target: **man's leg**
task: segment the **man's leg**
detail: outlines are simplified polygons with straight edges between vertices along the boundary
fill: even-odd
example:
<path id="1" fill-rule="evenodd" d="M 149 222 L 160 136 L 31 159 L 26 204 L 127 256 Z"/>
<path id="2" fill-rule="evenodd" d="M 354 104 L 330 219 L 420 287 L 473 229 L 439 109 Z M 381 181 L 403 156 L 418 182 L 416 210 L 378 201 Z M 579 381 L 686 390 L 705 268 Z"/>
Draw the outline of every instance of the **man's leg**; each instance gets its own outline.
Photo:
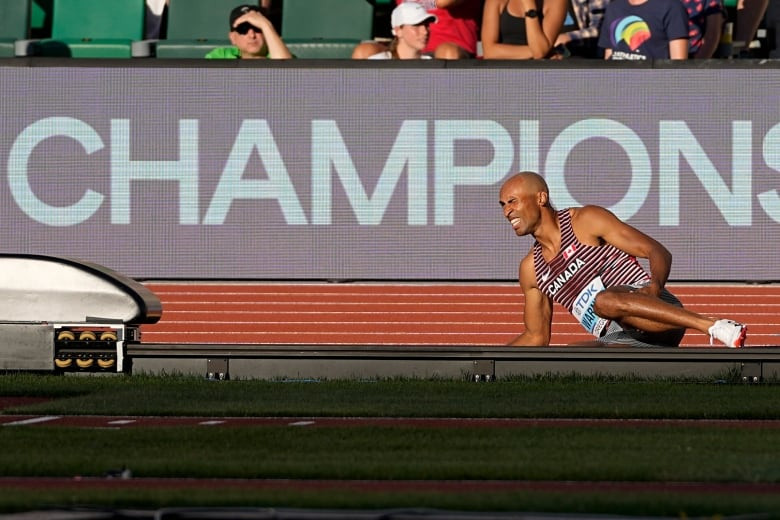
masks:
<path id="1" fill-rule="evenodd" d="M 649 295 L 639 292 L 634 288 L 625 286 L 609 287 L 597 295 L 594 305 L 594 312 L 600 317 L 616 321 L 624 326 L 650 332 L 661 332 L 676 328 L 694 329 L 718 339 L 730 347 L 740 347 L 745 342 L 746 326 L 727 320 L 719 320 L 704 316 Z"/>
<path id="2" fill-rule="evenodd" d="M 769 0 L 740 0 L 737 5 L 736 21 L 733 36 L 734 41 L 744 42 L 747 50 L 750 43 L 755 39 L 758 27 L 765 14 L 768 6 Z"/>
<path id="3" fill-rule="evenodd" d="M 649 295 L 637 292 L 635 288 L 627 286 L 617 286 L 606 289 L 597 295 L 593 310 L 598 316 L 616 321 L 630 327 L 651 332 L 659 332 L 675 328 L 681 328 L 694 329 L 706 333 L 716 320 L 702 316 L 698 314 Z"/>
<path id="4" fill-rule="evenodd" d="M 452 60 L 474 58 L 466 50 L 455 44 L 450 42 L 446 42 L 439 45 L 435 50 L 433 57 L 439 59 L 443 59 Z"/>

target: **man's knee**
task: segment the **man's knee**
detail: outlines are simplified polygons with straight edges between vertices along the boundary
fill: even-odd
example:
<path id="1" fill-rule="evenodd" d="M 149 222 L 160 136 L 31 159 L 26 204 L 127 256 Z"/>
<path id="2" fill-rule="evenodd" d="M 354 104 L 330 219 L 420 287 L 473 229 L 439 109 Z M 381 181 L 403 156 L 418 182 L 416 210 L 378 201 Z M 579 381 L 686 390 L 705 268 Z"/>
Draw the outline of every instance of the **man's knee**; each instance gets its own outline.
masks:
<path id="1" fill-rule="evenodd" d="M 452 60 L 463 59 L 470 57 L 466 51 L 454 43 L 446 42 L 435 48 L 434 57 L 438 59 Z"/>
<path id="2" fill-rule="evenodd" d="M 593 309 L 596 315 L 608 319 L 613 319 L 619 317 L 621 306 L 628 291 L 620 287 L 611 287 L 611 288 L 603 290 L 597 294 L 594 300 Z"/>

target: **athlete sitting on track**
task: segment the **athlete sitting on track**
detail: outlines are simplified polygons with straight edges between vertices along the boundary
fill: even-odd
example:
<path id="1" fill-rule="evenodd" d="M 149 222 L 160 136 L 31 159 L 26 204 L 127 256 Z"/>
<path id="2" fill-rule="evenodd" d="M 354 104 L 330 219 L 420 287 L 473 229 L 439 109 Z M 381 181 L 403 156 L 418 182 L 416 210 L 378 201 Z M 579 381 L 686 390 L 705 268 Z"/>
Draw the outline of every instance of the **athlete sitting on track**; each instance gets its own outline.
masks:
<path id="1" fill-rule="evenodd" d="M 557 210 L 550 203 L 548 186 L 540 174 L 525 172 L 514 175 L 505 182 L 500 191 L 500 206 L 518 236 L 533 235 L 535 242 L 520 264 L 519 279 L 525 298 L 524 323 L 526 330 L 509 344 L 519 346 L 545 346 L 549 344 L 554 301 L 564 306 L 597 340 L 589 345 L 619 344 L 624 346 L 677 347 L 687 329 L 696 329 L 734 349 L 744 345 L 747 327 L 731 320 L 708 318 L 682 308 L 682 303 L 664 287 L 670 271 L 672 257 L 669 251 L 657 241 L 618 219 L 615 215 L 602 207 L 590 206 Z M 645 258 L 649 263 L 649 275 L 636 259 Z"/>

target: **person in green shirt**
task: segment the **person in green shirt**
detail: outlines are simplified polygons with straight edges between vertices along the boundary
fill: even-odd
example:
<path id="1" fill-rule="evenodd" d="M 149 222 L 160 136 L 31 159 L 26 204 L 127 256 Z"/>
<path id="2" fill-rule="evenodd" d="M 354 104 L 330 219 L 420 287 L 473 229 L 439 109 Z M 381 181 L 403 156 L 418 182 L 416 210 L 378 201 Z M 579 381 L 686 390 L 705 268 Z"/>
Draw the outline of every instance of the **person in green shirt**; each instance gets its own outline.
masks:
<path id="1" fill-rule="evenodd" d="M 289 59 L 293 57 L 289 50 L 269 20 L 263 13 L 260 7 L 255 5 L 240 5 L 232 10 L 230 14 L 230 28 L 229 37 L 232 47 L 218 47 L 209 52 L 205 57 L 209 59 Z"/>

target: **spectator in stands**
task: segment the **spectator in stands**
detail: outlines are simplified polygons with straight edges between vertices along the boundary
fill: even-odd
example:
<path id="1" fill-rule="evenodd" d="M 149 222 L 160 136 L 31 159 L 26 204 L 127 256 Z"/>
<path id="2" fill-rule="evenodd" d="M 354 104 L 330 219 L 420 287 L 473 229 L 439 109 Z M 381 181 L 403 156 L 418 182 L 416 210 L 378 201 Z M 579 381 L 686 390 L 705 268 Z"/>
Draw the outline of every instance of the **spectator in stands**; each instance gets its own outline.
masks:
<path id="1" fill-rule="evenodd" d="M 683 60 L 688 58 L 688 16 L 685 8 L 680 0 L 612 0 L 607 7 L 599 36 L 599 46 L 605 49 L 605 59 L 615 60 L 678 59 Z"/>
<path id="2" fill-rule="evenodd" d="M 505 181 L 500 191 L 499 202 L 516 235 L 533 237 L 534 243 L 519 265 L 519 279 L 525 299 L 524 319 L 525 331 L 509 344 L 519 346 L 546 346 L 550 343 L 554 301 L 568 310 L 596 340 L 596 345 L 607 343 L 641 347 L 677 347 L 688 328 L 700 331 L 732 348 L 743 347 L 748 327 L 731 320 L 708 318 L 683 308 L 678 299 L 665 288 L 671 267 L 672 255 L 662 244 L 622 221 L 606 209 L 598 206 L 589 206 L 556 210 L 551 203 L 547 184 L 541 176 L 532 172 L 522 172 Z M 647 271 L 636 259 L 647 259 L 649 267 Z"/>
<path id="3" fill-rule="evenodd" d="M 574 57 L 589 58 L 603 58 L 603 52 L 598 46 L 598 37 L 605 10 L 610 0 L 571 0 L 571 10 L 577 26 L 560 33 L 555 42 L 556 49 L 563 55 L 570 55 Z"/>
<path id="4" fill-rule="evenodd" d="M 265 17 L 261 8 L 256 5 L 240 5 L 231 11 L 229 18 L 230 27 L 229 38 L 233 46 L 229 47 L 219 47 L 209 52 L 205 57 L 212 59 L 256 59 L 260 58 L 281 59 L 288 59 L 293 57 L 291 53 L 269 20 Z"/>
<path id="5" fill-rule="evenodd" d="M 485 0 L 481 33 L 484 59 L 540 59 L 552 57 L 556 54 L 554 50 L 555 43 L 562 28 L 568 7 L 568 0 Z"/>
<path id="6" fill-rule="evenodd" d="M 276 0 L 276 3 L 272 0 L 260 0 L 259 4 L 262 9 L 263 14 L 271 21 L 275 29 L 276 29 L 279 34 L 281 30 L 281 14 L 282 0 Z"/>
<path id="7" fill-rule="evenodd" d="M 412 2 L 405 2 L 397 6 L 391 14 L 391 21 L 392 31 L 394 36 L 387 49 L 379 52 L 368 57 L 368 59 L 430 59 L 430 55 L 424 55 L 422 51 L 427 45 L 430 34 L 430 26 L 437 21 L 436 17 L 430 14 L 419 4 Z"/>
<path id="8" fill-rule="evenodd" d="M 437 17 L 438 23 L 432 27 L 431 36 L 425 52 L 432 53 L 435 58 L 444 59 L 455 59 L 474 58 L 477 54 L 477 44 L 480 38 L 480 28 L 483 4 L 482 0 L 418 0 L 429 12 Z"/>
<path id="9" fill-rule="evenodd" d="M 767 35 L 768 57 L 771 59 L 776 59 L 780 58 L 780 0 L 774 0 L 769 3 L 766 10 L 765 23 L 767 31 Z"/>
<path id="10" fill-rule="evenodd" d="M 146 0 L 145 19 L 145 39 L 159 39 L 165 37 L 164 21 L 167 7 L 170 0 Z"/>
<path id="11" fill-rule="evenodd" d="M 689 22 L 689 46 L 688 53 L 690 59 L 709 59 L 713 57 L 719 45 L 726 16 L 722 0 L 681 0 L 688 14 Z"/>
<path id="12" fill-rule="evenodd" d="M 411 0 L 396 0 L 398 5 L 405 3 L 416 3 L 437 19 L 436 23 L 431 25 L 429 38 L 424 53 L 438 59 L 460 59 L 476 57 L 479 38 L 479 30 L 482 7 L 482 0 Z M 363 59 L 387 50 L 387 45 L 381 42 L 373 41 L 360 43 L 354 50 L 352 55 L 352 59 Z"/>
<path id="13" fill-rule="evenodd" d="M 758 28 L 768 8 L 769 0 L 738 0 L 736 8 L 736 17 L 734 25 L 733 42 L 744 45 L 744 49 L 740 52 L 745 55 L 749 55 L 749 47 L 751 42 L 755 39 Z"/>

